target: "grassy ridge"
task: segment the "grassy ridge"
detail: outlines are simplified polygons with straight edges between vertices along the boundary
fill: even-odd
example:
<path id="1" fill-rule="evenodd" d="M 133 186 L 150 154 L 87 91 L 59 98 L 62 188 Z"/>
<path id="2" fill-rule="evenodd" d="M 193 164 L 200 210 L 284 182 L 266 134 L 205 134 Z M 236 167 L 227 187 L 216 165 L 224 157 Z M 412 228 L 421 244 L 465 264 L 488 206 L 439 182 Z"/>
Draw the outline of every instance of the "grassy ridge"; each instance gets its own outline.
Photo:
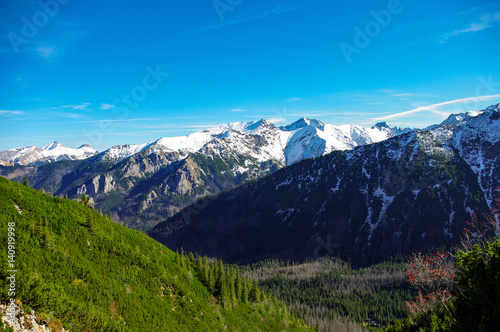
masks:
<path id="1" fill-rule="evenodd" d="M 66 329 L 74 331 L 143 331 L 222 330 L 226 328 L 237 331 L 253 330 L 258 331 L 307 330 L 304 324 L 291 316 L 283 306 L 269 301 L 246 303 L 238 301 L 229 306 L 222 306 L 214 295 L 200 281 L 193 263 L 185 259 L 179 264 L 179 256 L 142 233 L 120 226 L 110 219 L 74 201 L 53 197 L 0 177 L 0 257 L 2 264 L 0 275 L 0 302 L 5 303 L 9 300 L 7 274 L 7 227 L 8 223 L 15 222 L 16 250 L 16 298 L 26 311 L 34 309 L 40 318 L 62 323 Z"/>

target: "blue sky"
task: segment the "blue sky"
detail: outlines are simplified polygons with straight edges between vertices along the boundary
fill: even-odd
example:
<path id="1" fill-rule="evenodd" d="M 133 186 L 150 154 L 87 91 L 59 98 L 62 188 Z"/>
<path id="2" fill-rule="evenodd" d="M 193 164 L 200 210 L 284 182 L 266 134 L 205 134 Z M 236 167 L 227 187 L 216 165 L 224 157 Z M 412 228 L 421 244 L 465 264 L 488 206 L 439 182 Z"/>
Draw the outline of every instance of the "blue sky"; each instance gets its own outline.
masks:
<path id="1" fill-rule="evenodd" d="M 116 144 L 143 143 L 164 136 L 178 136 L 222 123 L 257 120 L 264 117 L 278 124 L 290 123 L 303 116 L 338 125 L 349 123 L 370 126 L 381 120 L 392 125 L 422 127 L 442 121 L 448 114 L 480 109 L 500 101 L 500 1 L 454 0 L 433 1 L 421 0 L 360 1 L 256 0 L 176 0 L 149 1 L 39 0 L 0 1 L 0 150 L 27 145 L 41 146 L 56 140 L 72 148 L 87 143 L 102 150 Z"/>

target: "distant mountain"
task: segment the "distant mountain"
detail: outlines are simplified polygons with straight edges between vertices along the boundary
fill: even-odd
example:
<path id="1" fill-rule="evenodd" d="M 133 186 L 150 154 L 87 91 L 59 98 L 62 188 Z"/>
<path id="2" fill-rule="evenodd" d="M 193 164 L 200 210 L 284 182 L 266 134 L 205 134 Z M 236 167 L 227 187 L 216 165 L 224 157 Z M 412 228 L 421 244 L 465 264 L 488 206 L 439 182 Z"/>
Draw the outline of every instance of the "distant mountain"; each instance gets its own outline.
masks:
<path id="1" fill-rule="evenodd" d="M 496 104 L 490 106 L 483 110 L 477 111 L 471 111 L 454 114 L 449 115 L 444 121 L 439 124 L 433 124 L 423 129 L 426 130 L 431 130 L 439 126 L 448 125 L 453 125 L 461 123 L 471 118 L 477 117 L 479 115 L 485 112 L 488 112 L 495 109 L 498 109 L 500 104 Z"/>
<path id="2" fill-rule="evenodd" d="M 10 164 L 20 165 L 37 166 L 63 160 L 81 160 L 86 159 L 99 153 L 99 151 L 95 150 L 90 145 L 85 144 L 76 149 L 69 148 L 56 141 L 41 148 L 33 146 L 23 148 L 23 147 L 2 151 L 0 153 L 0 159 L 3 165 Z"/>
<path id="3" fill-rule="evenodd" d="M 357 146 L 380 141 L 398 134 L 387 125 L 383 129 L 376 127 L 368 128 L 352 125 L 336 126 L 325 124 L 318 120 L 302 118 L 291 124 L 278 127 L 264 119 L 250 122 L 239 122 L 222 125 L 181 137 L 161 138 L 155 141 L 138 145 L 130 145 L 114 146 L 101 154 L 100 159 L 118 162 L 137 153 L 144 151 L 163 153 L 175 153 L 181 159 L 190 153 L 200 152 L 209 144 L 212 151 L 230 149 L 239 154 L 244 154 L 260 161 L 266 161 L 271 159 L 279 163 L 289 165 L 305 158 L 314 157 L 336 150 L 342 150 L 351 149 Z M 259 142 L 246 142 L 250 137 L 260 136 Z"/>
<path id="4" fill-rule="evenodd" d="M 68 194 L 71 198 L 85 194 L 94 198 L 97 207 L 107 213 L 111 212 L 116 219 L 130 226 L 148 228 L 201 197 L 212 195 L 248 181 L 272 173 L 276 170 L 304 159 L 317 157 L 335 150 L 344 150 L 383 140 L 396 134 L 390 127 L 378 128 L 367 128 L 351 125 L 340 126 L 326 125 L 318 120 L 303 118 L 287 126 L 278 127 L 265 120 L 232 123 L 196 132 L 182 137 L 162 138 L 145 144 L 116 146 L 83 160 L 66 160 L 61 162 L 41 165 L 41 158 L 35 161 L 34 157 L 24 164 L 40 166 L 26 167 L 0 168 L 1 175 L 18 181 L 27 176 L 32 187 L 59 195 Z M 59 143 L 42 148 L 46 151 L 61 150 Z M 17 162 L 11 158 L 11 163 Z"/>
<path id="5" fill-rule="evenodd" d="M 380 131 L 384 131 L 386 132 L 388 137 L 391 137 L 406 133 L 408 133 L 417 130 L 417 128 L 406 128 L 392 127 L 385 122 L 379 122 L 372 127 L 372 129 L 377 129 Z"/>
<path id="6" fill-rule="evenodd" d="M 372 262 L 388 255 L 409 253 L 427 246 L 450 246 L 458 242 L 463 228 L 475 211 L 481 222 L 490 208 L 495 208 L 500 195 L 498 188 L 500 176 L 500 105 L 495 105 L 472 116 L 467 116 L 458 122 L 446 123 L 426 131 L 418 130 L 398 135 L 377 143 L 357 147 L 348 151 L 336 151 L 321 157 L 301 161 L 255 182 L 245 184 L 233 190 L 193 204 L 151 230 L 149 235 L 173 249 L 180 247 L 233 261 L 253 261 L 269 258 L 302 259 L 327 254 L 350 258 L 357 262 Z"/>

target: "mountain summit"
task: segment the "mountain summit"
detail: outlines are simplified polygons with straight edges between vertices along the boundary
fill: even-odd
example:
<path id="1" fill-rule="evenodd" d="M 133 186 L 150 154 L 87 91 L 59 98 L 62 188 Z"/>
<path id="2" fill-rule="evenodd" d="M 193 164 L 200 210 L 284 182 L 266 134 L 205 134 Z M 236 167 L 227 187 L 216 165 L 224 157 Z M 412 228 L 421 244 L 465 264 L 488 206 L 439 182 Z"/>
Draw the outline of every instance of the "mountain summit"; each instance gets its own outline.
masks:
<path id="1" fill-rule="evenodd" d="M 12 172 L 7 168 L 0 168 L 0 174 L 14 180 L 21 181 L 25 175 L 33 187 L 75 198 L 85 194 L 93 198 L 97 206 L 107 213 L 111 212 L 116 219 L 130 226 L 148 228 L 199 198 L 226 190 L 252 179 L 256 179 L 304 159 L 318 157 L 336 150 L 348 150 L 358 146 L 382 141 L 395 134 L 390 131 L 351 125 L 333 126 L 314 119 L 302 118 L 287 126 L 279 127 L 264 119 L 256 121 L 230 123 L 199 131 L 180 137 L 163 137 L 153 141 L 141 144 L 118 145 L 100 153 L 85 145 L 76 150 L 70 151 L 60 143 L 54 142 L 40 149 L 35 147 L 4 151 L 0 155 L 0 160 L 6 160 L 9 164 L 28 165 L 32 167 L 16 167 L 18 172 Z M 63 164 L 52 162 L 64 159 L 74 160 Z M 91 157 L 84 160 L 84 153 Z M 52 165 L 41 165 L 50 161 Z"/>
<path id="2" fill-rule="evenodd" d="M 303 117 L 293 123 L 286 126 L 280 126 L 280 129 L 286 131 L 292 131 L 308 126 L 312 126 L 319 129 L 323 130 L 324 126 L 324 123 L 316 119 L 311 120 L 307 118 Z"/>
<path id="3" fill-rule="evenodd" d="M 0 152 L 0 160 L 12 164 L 32 166 L 37 166 L 63 160 L 83 160 L 95 155 L 99 152 L 86 143 L 77 149 L 69 148 L 59 142 L 55 141 L 40 148 L 34 146 L 24 147 L 20 147 Z"/>
<path id="4" fill-rule="evenodd" d="M 495 208 L 500 196 L 498 189 L 500 174 L 500 108 L 496 105 L 452 124 L 446 123 L 429 130 L 417 130 L 347 151 L 338 151 L 313 159 L 303 160 L 259 180 L 245 184 L 201 203 L 197 202 L 152 229 L 148 234 L 173 249 L 182 248 L 232 261 L 251 262 L 269 258 L 300 260 L 328 254 L 350 259 L 357 264 L 370 263 L 395 254 L 407 254 L 434 246 L 452 246 L 458 244 L 463 229 L 475 213 L 479 223 L 484 222 L 487 214 Z M 319 133 L 307 142 L 310 151 L 319 144 L 320 133 L 317 128 L 306 126 L 295 132 Z M 348 126 L 352 130 L 351 137 L 355 137 L 356 126 Z M 358 130 L 358 136 L 367 132 Z M 379 128 L 385 128 L 385 124 L 379 124 Z"/>
<path id="5" fill-rule="evenodd" d="M 212 150 L 230 149 L 239 154 L 247 154 L 261 161 L 272 159 L 281 164 L 289 165 L 305 158 L 316 157 L 337 150 L 344 150 L 351 149 L 357 146 L 377 142 L 400 133 L 387 125 L 380 127 L 365 128 L 353 125 L 336 126 L 324 123 L 316 119 L 302 118 L 288 125 L 278 127 L 264 119 L 248 122 L 238 122 L 221 125 L 180 137 L 163 137 L 151 142 L 140 144 L 129 144 L 114 146 L 101 153 L 85 144 L 77 149 L 68 148 L 56 141 L 41 148 L 33 146 L 8 150 L 0 152 L 0 160 L 10 164 L 34 166 L 61 160 L 81 160 L 97 155 L 98 160 L 106 160 L 116 163 L 137 153 L 145 151 L 153 152 L 167 152 L 178 154 L 178 158 L 173 159 L 184 158 L 187 154 L 201 151 L 207 144 L 211 145 Z M 246 141 L 253 135 L 261 136 L 258 146 L 254 146 Z"/>

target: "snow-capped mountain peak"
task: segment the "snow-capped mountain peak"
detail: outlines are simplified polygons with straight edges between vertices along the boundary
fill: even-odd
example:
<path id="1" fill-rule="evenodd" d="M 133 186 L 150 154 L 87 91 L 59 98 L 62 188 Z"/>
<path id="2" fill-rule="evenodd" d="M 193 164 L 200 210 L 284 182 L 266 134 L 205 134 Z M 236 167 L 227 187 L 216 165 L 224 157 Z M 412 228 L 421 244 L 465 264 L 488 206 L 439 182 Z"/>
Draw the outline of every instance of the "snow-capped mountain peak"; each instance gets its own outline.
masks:
<path id="1" fill-rule="evenodd" d="M 243 130 L 237 130 L 235 131 L 245 132 L 253 134 L 259 134 L 266 130 L 272 129 L 271 130 L 276 128 L 277 127 L 273 124 L 264 119 L 261 119 L 261 120 L 253 122 L 249 122 L 245 125 Z"/>
<path id="2" fill-rule="evenodd" d="M 456 114 L 452 114 L 439 125 L 448 125 L 458 123 L 463 121 L 471 117 L 475 117 L 484 112 L 482 111 L 472 111 L 463 113 Z"/>
<path id="3" fill-rule="evenodd" d="M 165 137 L 143 144 L 130 144 L 114 146 L 100 154 L 96 160 L 106 160 L 116 163 L 140 152 L 155 153 L 169 153 L 168 159 L 172 161 L 184 158 L 190 153 L 219 153 L 231 151 L 234 153 L 247 155 L 260 161 L 274 160 L 279 163 L 288 165 L 306 158 L 317 157 L 335 150 L 348 150 L 360 145 L 369 144 L 383 140 L 395 135 L 394 131 L 386 124 L 382 127 L 364 128 L 359 126 L 349 125 L 339 126 L 327 125 L 316 119 L 310 119 L 303 117 L 288 125 L 278 127 L 265 119 L 247 122 L 234 122 L 195 132 L 185 136 L 175 137 Z M 99 153 L 87 144 L 75 149 L 68 148 L 56 141 L 41 148 L 34 147 L 22 148 L 0 152 L 0 159 L 13 164 L 34 165 L 66 159 L 84 159 Z M 210 149 L 202 149 L 209 144 Z"/>
<path id="4" fill-rule="evenodd" d="M 454 114 L 450 114 L 444 121 L 439 124 L 432 125 L 425 128 L 425 130 L 431 130 L 438 127 L 445 125 L 455 125 L 463 123 L 472 118 L 474 118 L 486 112 L 489 112 L 500 109 L 500 104 L 495 104 L 490 106 L 483 110 L 475 111 L 471 111 Z"/>
<path id="5" fill-rule="evenodd" d="M 65 148 L 65 146 L 60 143 L 61 142 L 55 141 L 41 148 L 44 151 L 53 150 L 59 148 Z"/>
<path id="6" fill-rule="evenodd" d="M 86 143 L 77 149 L 69 148 L 56 141 L 39 148 L 35 146 L 21 147 L 0 152 L 0 160 L 12 164 L 36 166 L 47 163 L 63 160 L 82 160 L 91 157 L 99 152 Z"/>
<path id="7" fill-rule="evenodd" d="M 499 110 L 500 108 L 500 103 L 492 105 L 491 105 L 484 110 L 484 111 L 488 112 L 490 111 Z"/>
<path id="8" fill-rule="evenodd" d="M 286 126 L 281 126 L 280 129 L 286 131 L 295 131 L 295 130 L 303 128 L 307 126 L 311 126 L 323 130 L 325 125 L 325 124 L 320 121 L 316 119 L 310 119 L 303 117 L 298 120 Z"/>

